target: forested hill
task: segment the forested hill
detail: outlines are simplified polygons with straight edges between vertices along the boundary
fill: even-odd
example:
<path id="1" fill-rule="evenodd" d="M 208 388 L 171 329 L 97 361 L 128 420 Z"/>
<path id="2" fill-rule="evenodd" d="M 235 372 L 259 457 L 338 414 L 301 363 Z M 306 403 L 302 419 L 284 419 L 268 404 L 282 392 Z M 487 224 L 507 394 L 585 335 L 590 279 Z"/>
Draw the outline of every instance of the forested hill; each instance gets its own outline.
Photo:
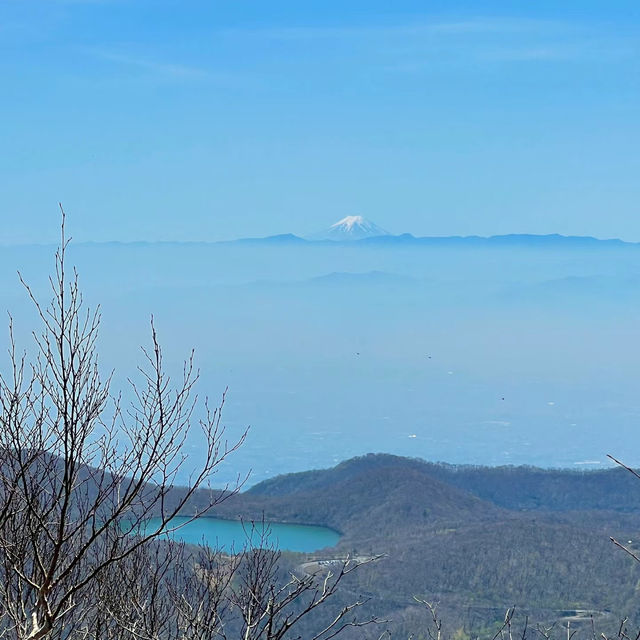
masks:
<path id="1" fill-rule="evenodd" d="M 459 466 L 425 463 L 425 473 L 446 483 L 461 488 L 495 504 L 508 509 L 565 511 L 572 510 L 607 510 L 640 513 L 640 480 L 623 468 L 582 471 L 547 469 L 524 466 L 483 467 Z"/>
<path id="2" fill-rule="evenodd" d="M 640 528 L 640 480 L 624 469 L 593 471 L 547 470 L 531 467 L 475 467 L 428 463 L 422 460 L 382 454 L 370 454 L 340 463 L 334 468 L 283 475 L 265 481 L 234 497 L 215 510 L 220 517 L 259 517 L 263 514 L 270 520 L 324 525 L 335 528 L 347 536 L 345 540 L 361 540 L 393 535 L 417 528 L 436 528 L 448 523 L 469 527 L 475 523 L 505 521 L 533 512 L 547 522 L 571 519 L 572 524 L 616 535 L 623 530 Z"/>
<path id="3" fill-rule="evenodd" d="M 215 515 L 230 518 L 240 517 L 332 526 L 344 535 L 336 548 L 319 552 L 327 558 L 337 553 L 383 554 L 387 557 L 361 573 L 359 588 L 374 598 L 379 612 L 399 622 L 400 628 L 410 630 L 411 604 L 415 595 L 443 603 L 449 617 L 475 628 L 497 621 L 507 607 L 515 604 L 538 620 L 554 621 L 566 611 L 579 610 L 597 612 L 599 624 L 616 625 L 620 612 L 640 621 L 636 587 L 640 582 L 640 565 L 610 542 L 610 535 L 622 540 L 635 552 L 640 552 L 640 481 L 626 470 L 580 471 L 545 470 L 529 467 L 482 468 L 429 463 L 416 459 L 371 454 L 340 463 L 335 468 L 278 476 L 227 500 L 215 510 Z"/>
<path id="4" fill-rule="evenodd" d="M 424 463 L 391 456 L 367 456 L 347 461 L 332 469 L 284 475 L 259 484 L 216 508 L 216 514 L 225 517 L 241 515 L 257 516 L 264 512 L 268 519 L 293 522 L 320 524 L 330 526 L 355 539 L 370 538 L 374 522 L 377 536 L 392 535 L 402 528 L 429 525 L 444 521 L 472 523 L 501 517 L 503 510 L 463 489 L 455 487 L 424 472 Z"/>
<path id="5" fill-rule="evenodd" d="M 618 468 L 602 470 L 577 471 L 519 466 L 486 467 L 442 464 L 384 454 L 371 454 L 343 462 L 331 469 L 311 471 L 280 476 L 260 483 L 249 490 L 247 494 L 265 496 L 293 496 L 327 489 L 361 475 L 398 474 L 395 481 L 410 472 L 416 477 L 427 477 L 468 492 L 499 507 L 511 510 L 548 510 L 552 511 L 587 510 L 610 510 L 624 512 L 640 512 L 640 480 L 624 469 Z"/>

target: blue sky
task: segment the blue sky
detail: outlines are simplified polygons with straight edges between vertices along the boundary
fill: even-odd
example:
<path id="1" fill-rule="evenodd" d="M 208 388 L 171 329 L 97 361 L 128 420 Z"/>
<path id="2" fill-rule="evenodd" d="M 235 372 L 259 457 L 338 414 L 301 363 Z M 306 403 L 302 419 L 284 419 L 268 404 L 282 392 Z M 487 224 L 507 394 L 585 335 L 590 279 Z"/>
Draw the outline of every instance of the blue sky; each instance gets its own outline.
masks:
<path id="1" fill-rule="evenodd" d="M 348 214 L 363 214 L 390 231 L 427 235 L 508 233 L 513 232 L 582 234 L 640 240 L 640 3 L 636 1 L 517 2 L 511 1 L 384 2 L 377 0 L 332 1 L 4 0 L 0 4 L 0 192 L 2 199 L 0 243 L 47 242 L 57 239 L 57 201 L 63 201 L 76 240 L 208 240 L 289 232 L 309 234 Z"/>

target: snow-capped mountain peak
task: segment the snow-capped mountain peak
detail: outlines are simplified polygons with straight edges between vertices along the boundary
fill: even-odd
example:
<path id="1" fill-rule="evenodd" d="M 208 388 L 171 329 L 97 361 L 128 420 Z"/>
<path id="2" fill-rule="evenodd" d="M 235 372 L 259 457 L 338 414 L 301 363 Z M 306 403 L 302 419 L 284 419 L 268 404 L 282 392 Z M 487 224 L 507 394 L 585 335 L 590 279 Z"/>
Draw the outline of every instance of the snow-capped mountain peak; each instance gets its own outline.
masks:
<path id="1" fill-rule="evenodd" d="M 374 223 L 359 215 L 348 216 L 331 225 L 327 230 L 313 235 L 310 239 L 323 240 L 356 240 L 364 238 L 386 235 L 390 235 L 389 232 L 383 229 Z"/>

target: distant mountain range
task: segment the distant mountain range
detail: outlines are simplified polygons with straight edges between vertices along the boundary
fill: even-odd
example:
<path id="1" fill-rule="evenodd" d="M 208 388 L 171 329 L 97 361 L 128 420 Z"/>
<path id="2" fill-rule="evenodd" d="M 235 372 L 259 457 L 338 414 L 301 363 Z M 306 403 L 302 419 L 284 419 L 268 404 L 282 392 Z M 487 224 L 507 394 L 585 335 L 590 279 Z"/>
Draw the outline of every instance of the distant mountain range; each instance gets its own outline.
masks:
<path id="1" fill-rule="evenodd" d="M 269 245 L 292 246 L 323 245 L 327 246 L 348 245 L 353 247 L 386 246 L 424 246 L 450 248 L 577 248 L 594 248 L 598 247 L 615 248 L 638 247 L 640 242 L 627 241 L 615 238 L 603 239 L 587 236 L 569 236 L 558 234 L 511 234 L 487 236 L 415 236 L 410 233 L 393 235 L 376 226 L 377 231 L 368 232 L 361 226 L 347 226 L 337 227 L 333 225 L 328 230 L 304 237 L 289 233 L 260 237 L 248 237 L 231 240 L 205 241 L 82 241 L 73 243 L 75 247 L 93 247 L 108 246 L 117 247 L 186 246 L 233 245 Z M 55 245 L 0 245 L 3 250 L 32 248 L 40 249 Z"/>
<path id="2" fill-rule="evenodd" d="M 312 236 L 304 238 L 291 234 L 282 234 L 260 238 L 248 238 L 224 242 L 229 243 L 290 244 L 345 244 L 360 246 L 431 246 L 471 248 L 493 247 L 547 248 L 564 247 L 569 248 L 598 247 L 637 247 L 640 243 L 624 241 L 619 239 L 601 239 L 589 236 L 566 236 L 558 234 L 537 235 L 533 234 L 512 234 L 489 236 L 415 236 L 409 233 L 397 235 L 381 235 L 357 237 L 338 235 L 331 237 Z"/>
<path id="3" fill-rule="evenodd" d="M 311 242 L 343 242 L 381 245 L 414 244 L 480 246 L 488 245 L 495 246 L 527 246 L 540 247 L 561 245 L 565 246 L 604 245 L 616 246 L 634 244 L 617 239 L 599 239 L 588 236 L 565 236 L 558 234 L 537 235 L 533 234 L 510 234 L 485 237 L 481 236 L 437 236 L 417 237 L 409 233 L 394 235 L 363 216 L 355 215 L 345 217 L 324 230 L 303 238 L 290 234 L 277 235 L 253 240 L 258 241 L 280 243 Z"/>
<path id="4" fill-rule="evenodd" d="M 98 246 L 109 245 L 113 246 L 198 245 L 260 244 L 275 245 L 337 244 L 346 243 L 356 246 L 376 246 L 423 245 L 449 247 L 530 247 L 534 248 L 559 247 L 588 247 L 603 246 L 612 247 L 639 246 L 640 242 L 627 241 L 616 238 L 603 239 L 590 236 L 516 233 L 487 236 L 474 235 L 462 236 L 458 235 L 446 236 L 416 236 L 410 233 L 393 234 L 361 215 L 354 215 L 344 217 L 327 228 L 304 237 L 289 233 L 285 233 L 261 237 L 245 237 L 231 240 L 205 241 L 88 241 L 74 242 L 75 246 Z M 32 245 L 41 247 L 46 245 Z"/>

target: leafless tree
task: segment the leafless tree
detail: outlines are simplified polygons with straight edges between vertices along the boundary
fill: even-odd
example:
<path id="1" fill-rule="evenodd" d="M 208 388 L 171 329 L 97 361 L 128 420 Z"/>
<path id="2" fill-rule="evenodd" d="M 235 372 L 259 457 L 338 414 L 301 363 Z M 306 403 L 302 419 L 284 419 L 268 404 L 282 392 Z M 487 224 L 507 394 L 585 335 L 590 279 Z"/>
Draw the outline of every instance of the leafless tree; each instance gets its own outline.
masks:
<path id="1" fill-rule="evenodd" d="M 146 367 L 140 369 L 142 383 L 132 383 L 134 401 L 126 411 L 110 391 L 111 379 L 101 377 L 96 348 L 100 318 L 100 310 L 85 309 L 75 270 L 69 282 L 65 271 L 67 244 L 63 213 L 62 240 L 55 261 L 55 275 L 50 280 L 53 296 L 49 305 L 42 306 L 25 282 L 44 328 L 34 335 L 37 354 L 29 364 L 24 354 L 18 355 L 10 322 L 9 374 L 0 378 L 0 540 L 1 566 L 0 594 L 1 632 L 8 636 L 33 639 L 48 637 L 71 621 L 75 630 L 87 614 L 90 595 L 105 577 L 149 541 L 165 534 L 195 491 L 207 486 L 220 463 L 243 441 L 227 444 L 220 421 L 222 404 L 211 411 L 206 400 L 200 416 L 196 418 L 197 400 L 193 392 L 198 376 L 191 357 L 185 362 L 182 378 L 174 385 L 164 370 L 158 338 L 152 322 L 152 349 L 144 352 Z M 188 430 L 198 424 L 206 443 L 204 460 L 185 491 L 167 498 L 185 460 L 184 445 Z M 193 517 L 200 517 L 230 493 L 212 491 L 204 509 Z M 147 532 L 144 525 L 152 515 L 160 524 Z"/>
<path id="2" fill-rule="evenodd" d="M 235 577 L 229 593 L 229 602 L 233 610 L 239 614 L 241 640 L 280 640 L 291 637 L 303 637 L 294 634 L 301 620 L 321 607 L 323 613 L 315 630 L 304 637 L 310 640 L 330 640 L 349 628 L 378 624 L 383 622 L 374 616 L 361 620 L 354 615 L 355 611 L 365 603 L 367 599 L 356 599 L 332 612 L 326 606 L 337 592 L 348 575 L 362 565 L 377 561 L 377 556 L 358 561 L 349 558 L 329 565 L 325 572 L 309 573 L 302 570 L 290 572 L 285 580 L 279 579 L 278 572 L 280 553 L 269 542 L 270 532 L 263 522 L 252 526 L 249 536 L 253 543 L 240 555 Z"/>
<path id="3" fill-rule="evenodd" d="M 126 407 L 111 390 L 111 376 L 102 377 L 96 348 L 100 318 L 100 308 L 92 311 L 84 306 L 75 269 L 68 278 L 66 258 L 68 244 L 62 211 L 62 240 L 55 258 L 55 273 L 50 279 L 52 294 L 50 303 L 42 306 L 27 283 L 23 283 L 38 313 L 43 328 L 34 334 L 36 355 L 30 360 L 17 349 L 10 320 L 9 366 L 0 378 L 0 637 L 21 640 L 57 639 L 136 640 L 231 638 L 229 629 L 241 629 L 245 640 L 285 638 L 301 618 L 327 602 L 356 563 L 345 561 L 335 576 L 291 575 L 284 584 L 278 583 L 278 553 L 264 542 L 233 556 L 202 547 L 198 553 L 165 537 L 178 527 L 176 517 L 189 504 L 190 521 L 199 518 L 239 488 L 239 483 L 214 492 L 209 485 L 221 462 L 243 442 L 244 435 L 230 444 L 225 441 L 221 418 L 224 394 L 218 407 L 210 408 L 206 400 L 200 404 L 193 390 L 198 378 L 191 355 L 185 363 L 181 378 L 174 382 L 166 372 L 158 339 L 152 320 L 150 350 L 143 350 L 145 365 L 138 370 L 140 382 L 131 382 L 133 402 Z M 201 429 L 205 454 L 201 466 L 191 474 L 187 488 L 173 488 L 186 459 L 185 444 L 189 429 Z M 317 640 L 333 638 L 349 625 L 361 624 L 350 617 L 358 601 L 339 612 L 314 635 Z M 208 488 L 208 500 L 194 513 L 191 498 Z"/>

